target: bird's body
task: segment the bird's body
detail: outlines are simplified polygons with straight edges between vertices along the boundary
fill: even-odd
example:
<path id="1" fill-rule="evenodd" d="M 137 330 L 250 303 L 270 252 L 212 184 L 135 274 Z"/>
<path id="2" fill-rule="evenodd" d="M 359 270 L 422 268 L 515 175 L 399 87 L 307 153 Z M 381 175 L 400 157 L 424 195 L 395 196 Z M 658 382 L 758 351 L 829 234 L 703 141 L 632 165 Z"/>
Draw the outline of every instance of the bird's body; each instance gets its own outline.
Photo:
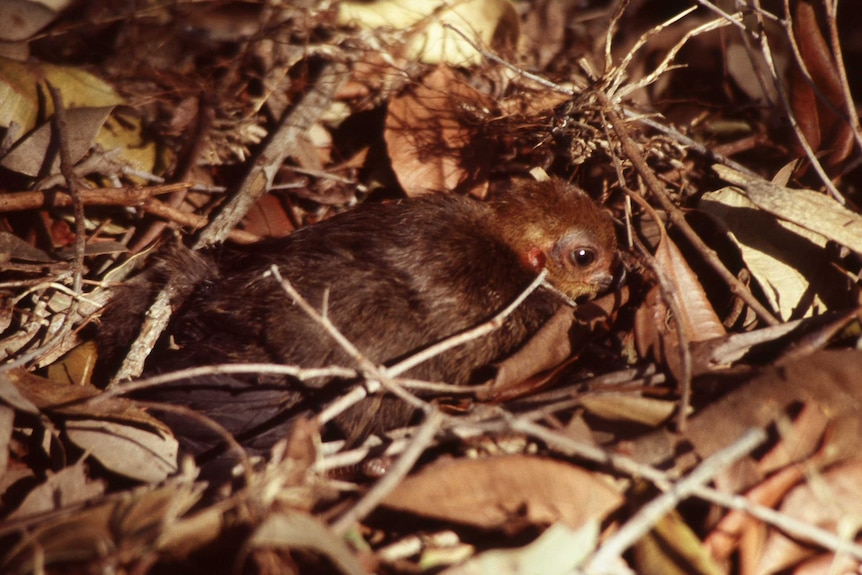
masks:
<path id="1" fill-rule="evenodd" d="M 616 266 L 615 237 L 611 220 L 580 191 L 557 180 L 522 185 L 491 203 L 450 195 L 363 206 L 298 231 L 283 239 L 245 247 L 222 247 L 202 258 L 205 274 L 173 319 L 168 333 L 174 345 L 155 354 L 149 368 L 159 370 L 229 362 L 274 362 L 304 367 L 355 366 L 353 361 L 320 325 L 294 303 L 268 271 L 273 264 L 314 308 L 325 309 L 327 317 L 367 358 L 377 364 L 389 364 L 489 319 L 515 299 L 545 267 L 549 283 L 572 299 L 593 296 L 610 287 Z M 332 393 L 287 380 L 222 377 L 185 382 L 171 390 L 157 390 L 154 395 L 163 400 L 166 394 L 206 413 L 251 446 L 265 448 L 282 432 L 271 422 L 288 421 L 296 411 L 306 409 L 309 397 Z M 541 288 L 530 295 L 496 332 L 448 351 L 413 368 L 407 377 L 456 384 L 469 384 L 481 378 L 481 369 L 513 352 L 565 302 L 555 291 Z M 346 434 L 354 436 L 406 423 L 410 409 L 390 407 L 384 410 L 359 409 L 344 424 Z M 192 451 L 199 451 L 210 442 L 195 438 Z"/>

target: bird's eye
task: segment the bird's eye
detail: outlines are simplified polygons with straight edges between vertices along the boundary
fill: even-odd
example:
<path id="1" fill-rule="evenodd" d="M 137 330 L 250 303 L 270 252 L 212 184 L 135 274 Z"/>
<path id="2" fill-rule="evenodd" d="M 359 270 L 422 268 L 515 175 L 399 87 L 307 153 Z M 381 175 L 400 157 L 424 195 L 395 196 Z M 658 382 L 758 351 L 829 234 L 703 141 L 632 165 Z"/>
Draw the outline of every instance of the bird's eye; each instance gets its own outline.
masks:
<path id="1" fill-rule="evenodd" d="M 573 250 L 570 257 L 572 262 L 577 266 L 582 267 L 586 267 L 594 263 L 597 258 L 596 252 L 592 249 L 588 248 L 578 248 Z"/>

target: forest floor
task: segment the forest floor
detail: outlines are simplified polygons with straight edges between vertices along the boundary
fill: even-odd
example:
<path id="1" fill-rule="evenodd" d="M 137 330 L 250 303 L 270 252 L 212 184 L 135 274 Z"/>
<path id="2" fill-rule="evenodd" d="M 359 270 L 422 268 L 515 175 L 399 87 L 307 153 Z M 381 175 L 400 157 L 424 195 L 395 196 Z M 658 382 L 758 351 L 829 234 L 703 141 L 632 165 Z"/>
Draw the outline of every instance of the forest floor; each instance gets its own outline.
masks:
<path id="1" fill-rule="evenodd" d="M 861 94 L 862 5 L 848 1 L 568 0 L 169 1 L 3 0 L 0 15 L 0 573 L 537 573 L 850 573 L 862 566 L 857 530 L 862 512 L 862 366 L 859 274 L 862 267 L 862 135 L 854 96 Z M 422 422 L 353 447 L 331 436 L 320 413 L 304 418 L 264 457 L 245 454 L 231 482 L 209 485 L 153 408 L 130 393 L 167 381 L 140 375 L 171 308 L 154 300 L 142 336 L 122 349 L 98 349 L 92 336 L 112 292 L 153 265 L 164 246 L 181 242 L 193 249 L 281 237 L 358 205 L 437 193 L 491 197 L 515 178 L 559 177 L 589 192 L 617 221 L 626 284 L 548 326 L 486 384 L 459 391 L 445 386 L 410 387 L 382 369 L 344 390 L 341 400 L 392 389 L 424 406 Z M 108 374 L 93 367 L 108 353 L 123 357 L 121 370 Z"/>

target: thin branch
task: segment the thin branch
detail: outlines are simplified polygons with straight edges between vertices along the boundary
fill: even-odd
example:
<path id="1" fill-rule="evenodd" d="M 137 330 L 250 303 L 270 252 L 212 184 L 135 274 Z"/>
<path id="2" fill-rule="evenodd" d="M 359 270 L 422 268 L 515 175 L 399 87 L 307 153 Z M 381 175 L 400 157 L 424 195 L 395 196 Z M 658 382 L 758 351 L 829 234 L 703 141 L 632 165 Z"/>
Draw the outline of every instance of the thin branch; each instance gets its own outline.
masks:
<path id="1" fill-rule="evenodd" d="M 589 561 L 588 572 L 595 573 L 609 572 L 613 571 L 612 567 L 620 558 L 625 551 L 643 537 L 668 513 L 677 507 L 679 503 L 693 495 L 699 487 L 714 479 L 719 472 L 726 469 L 766 441 L 767 435 L 763 429 L 756 428 L 748 431 L 732 444 L 709 457 L 684 478 L 663 494 L 643 506 L 634 517 L 629 520 L 617 531 L 605 541 Z"/>
<path id="2" fill-rule="evenodd" d="M 283 278 L 277 266 L 273 264 L 267 273 L 275 278 L 289 297 L 310 317 L 322 327 L 327 333 L 356 363 L 359 370 L 367 381 L 372 385 L 377 382 L 384 386 L 388 391 L 417 408 L 426 410 L 429 408 L 428 404 L 416 396 L 408 392 L 394 381 L 386 366 L 379 366 L 365 356 L 331 321 L 328 316 L 316 310 L 294 287 L 287 279 Z M 362 399 L 360 392 L 356 392 L 357 401 Z M 344 405 L 345 410 L 350 405 Z"/>
<path id="3" fill-rule="evenodd" d="M 357 522 L 361 520 L 374 510 L 379 504 L 403 479 L 432 442 L 442 422 L 442 416 L 437 409 L 433 408 L 427 412 L 425 420 L 415 433 L 406 449 L 391 467 L 351 509 L 332 524 L 332 530 L 337 534 L 342 535 Z"/>
<path id="4" fill-rule="evenodd" d="M 693 6 L 670 18 L 639 37 L 635 44 L 612 73 L 612 80 L 606 92 L 614 103 L 618 103 L 629 94 L 653 83 L 663 74 L 671 68 L 671 64 L 676 55 L 689 40 L 699 34 L 707 31 L 729 25 L 729 23 L 721 19 L 714 20 L 687 32 L 679 42 L 669 50 L 662 61 L 648 74 L 636 82 L 620 88 L 621 84 L 627 79 L 625 72 L 634 56 L 647 41 L 647 40 L 692 12 L 698 8 Z"/>
<path id="5" fill-rule="evenodd" d="M 762 11 L 759 0 L 752 0 L 756 8 L 755 14 L 761 27 L 761 32 L 759 36 L 761 51 L 772 75 L 773 81 L 781 99 L 784 111 L 797 139 L 812 167 L 817 173 L 825 187 L 833 197 L 843 205 L 846 205 L 846 200 L 830 179 L 804 134 L 793 111 L 788 93 L 779 75 L 766 34 L 763 31 Z M 784 23 L 788 38 L 792 38 L 793 34 L 789 20 L 785 20 Z"/>
<path id="6" fill-rule="evenodd" d="M 62 344 L 71 332 L 74 322 L 73 318 L 77 315 L 79 300 L 83 292 L 84 261 L 86 242 L 86 226 L 84 206 L 79 193 L 81 187 L 71 157 L 68 138 L 68 125 L 62 93 L 48 81 L 47 85 L 54 105 L 53 125 L 55 142 L 59 146 L 60 156 L 60 168 L 67 186 L 74 212 L 75 232 L 75 247 L 73 263 L 73 284 L 72 289 L 74 293 L 68 308 L 63 311 L 58 321 L 51 321 L 42 344 L 1 367 L 0 372 L 26 365 Z"/>
<path id="7" fill-rule="evenodd" d="M 129 382 L 119 383 L 97 395 L 87 400 L 87 403 L 95 403 L 109 398 L 180 381 L 196 378 L 218 375 L 251 374 L 289 376 L 301 381 L 325 377 L 349 378 L 358 376 L 356 369 L 334 366 L 323 368 L 304 368 L 296 366 L 268 363 L 241 363 L 239 364 L 220 364 L 194 367 L 175 371 Z"/>
<path id="8" fill-rule="evenodd" d="M 295 153 L 302 142 L 301 136 L 318 120 L 334 97 L 337 89 L 346 77 L 344 64 L 337 62 L 327 62 L 317 80 L 294 108 L 283 114 L 278 127 L 266 145 L 262 147 L 249 171 L 233 198 L 202 233 L 193 247 L 197 249 L 225 240 L 257 198 L 268 190 L 280 166 L 287 157 Z M 149 309 L 139 336 L 132 345 L 131 349 L 111 383 L 136 377 L 142 373 L 145 361 L 168 324 L 171 314 L 170 305 L 172 292 L 177 288 L 169 281 Z"/>
<path id="9" fill-rule="evenodd" d="M 543 270 L 516 299 L 492 318 L 486 322 L 434 344 L 390 367 L 387 371 L 392 377 L 402 374 L 416 366 L 450 349 L 488 334 L 500 328 L 505 320 L 524 300 L 544 283 L 547 275 L 547 270 Z"/>
<path id="10" fill-rule="evenodd" d="M 614 453 L 606 452 L 599 448 L 579 441 L 561 432 L 551 430 L 543 426 L 500 410 L 501 414 L 508 418 L 510 429 L 523 432 L 547 444 L 551 449 L 563 454 L 581 458 L 608 466 L 634 477 L 642 477 L 664 492 L 673 486 L 672 478 L 667 474 L 651 466 L 640 463 L 628 457 Z M 746 512 L 770 525 L 774 526 L 793 537 L 812 542 L 837 552 L 847 553 L 862 561 L 862 545 L 846 540 L 827 530 L 779 512 L 765 506 L 756 504 L 739 495 L 730 495 L 702 485 L 693 485 L 690 495 L 721 506 Z M 470 425 L 470 421 L 463 424 Z"/>
<path id="11" fill-rule="evenodd" d="M 664 187 L 647 164 L 629 133 L 624 121 L 603 93 L 597 92 L 599 99 L 605 106 L 605 112 L 619 138 L 623 151 L 644 181 L 652 194 L 667 213 L 671 221 L 706 259 L 712 268 L 718 273 L 731 289 L 732 292 L 748 304 L 761 320 L 770 325 L 779 323 L 778 319 L 757 300 L 746 286 L 732 273 L 725 267 L 716 254 L 687 223 L 682 212 L 666 194 Z"/>

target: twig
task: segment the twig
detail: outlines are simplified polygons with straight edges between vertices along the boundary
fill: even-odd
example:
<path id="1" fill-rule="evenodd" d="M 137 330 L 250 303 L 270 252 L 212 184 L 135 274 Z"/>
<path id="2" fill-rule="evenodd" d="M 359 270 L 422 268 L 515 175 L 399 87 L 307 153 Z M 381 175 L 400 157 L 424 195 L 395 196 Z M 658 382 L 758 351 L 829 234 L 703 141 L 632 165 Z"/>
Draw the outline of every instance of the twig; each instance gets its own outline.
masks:
<path id="1" fill-rule="evenodd" d="M 214 113 L 210 106 L 205 102 L 207 96 L 200 96 L 197 102 L 197 111 L 194 132 L 190 139 L 186 139 L 179 153 L 175 168 L 171 176 L 174 181 L 185 181 L 189 176 L 197 163 L 207 137 L 212 129 Z M 129 251 L 134 255 L 157 240 L 167 225 L 166 221 L 156 221 L 151 223 L 143 234 L 130 246 Z M 167 202 L 167 207 L 178 210 L 187 197 L 187 190 L 182 190 L 171 194 Z"/>
<path id="2" fill-rule="evenodd" d="M 824 0 L 830 37 L 830 42 L 832 47 L 835 65 L 838 71 L 846 109 L 841 116 L 851 127 L 857 147 L 862 151 L 862 129 L 854 103 L 853 95 L 849 85 L 837 24 L 837 1 Z"/>
<path id="3" fill-rule="evenodd" d="M 698 3 L 717 14 L 739 29 L 743 33 L 747 33 L 745 26 L 740 19 L 729 14 L 708 0 L 697 0 Z"/>
<path id="4" fill-rule="evenodd" d="M 280 272 L 277 265 L 273 264 L 265 274 L 274 277 L 279 283 L 285 292 L 300 308 L 304 312 L 322 327 L 327 333 L 356 363 L 358 368 L 366 378 L 372 379 L 387 377 L 386 367 L 379 367 L 365 356 L 332 322 L 329 318 L 324 304 L 324 311 L 320 312 L 312 306 Z"/>
<path id="5" fill-rule="evenodd" d="M 507 317 L 531 294 L 543 284 L 547 275 L 547 271 L 545 268 L 516 299 L 487 322 L 445 339 L 418 352 L 388 368 L 387 373 L 391 376 L 397 376 L 430 359 L 452 348 L 472 340 L 477 339 L 500 328 Z"/>
<path id="6" fill-rule="evenodd" d="M 195 244 L 195 250 L 224 240 L 253 204 L 255 200 L 267 191 L 284 159 L 295 153 L 301 142 L 300 136 L 323 114 L 345 77 L 346 68 L 343 63 L 329 62 L 324 67 L 317 81 L 292 110 L 283 115 L 277 129 L 265 146 L 259 152 L 249 172 L 240 184 L 238 191 L 224 209 L 203 232 Z M 176 288 L 170 280 L 159 294 L 147 313 L 141 332 L 112 382 L 134 378 L 142 373 L 145 360 L 169 322 L 171 294 Z"/>
<path id="7" fill-rule="evenodd" d="M 208 220 L 203 216 L 189 212 L 185 212 L 155 199 L 156 195 L 173 194 L 190 189 L 192 184 L 184 183 L 175 183 L 148 187 L 133 187 L 85 189 L 78 190 L 77 195 L 84 206 L 96 205 L 103 206 L 129 206 L 138 207 L 151 214 L 195 230 L 204 227 Z M 75 201 L 72 195 L 63 192 L 49 193 L 39 190 L 32 191 L 11 192 L 0 195 L 0 212 L 22 211 L 44 207 L 50 201 L 53 206 L 58 207 L 73 206 Z M 260 237 L 242 230 L 233 229 L 227 238 L 238 243 L 251 243 L 260 240 Z"/>
<path id="8" fill-rule="evenodd" d="M 608 466 L 634 477 L 642 477 L 652 483 L 660 490 L 667 491 L 673 485 L 672 478 L 665 473 L 651 466 L 639 463 L 628 457 L 608 452 L 589 444 L 583 443 L 563 433 L 555 431 L 521 417 L 517 417 L 501 409 L 500 413 L 510 421 L 508 428 L 517 431 L 521 431 L 547 444 L 551 449 L 570 456 L 574 456 Z M 728 508 L 746 512 L 770 525 L 782 530 L 790 536 L 813 542 L 825 548 L 850 554 L 862 561 L 862 546 L 841 538 L 831 532 L 761 505 L 755 504 L 740 495 L 730 495 L 702 485 L 694 485 L 690 494 L 699 498 Z M 465 421 L 462 425 L 476 425 Z"/>
<path id="9" fill-rule="evenodd" d="M 723 507 L 744 512 L 782 531 L 786 534 L 796 539 L 818 545 L 835 553 L 849 554 L 858 561 L 862 561 L 862 545 L 841 537 L 832 532 L 811 523 L 762 505 L 754 504 L 744 496 L 724 493 L 702 485 L 694 488 L 691 494 L 699 498 Z"/>
<path id="10" fill-rule="evenodd" d="M 170 403 L 134 400 L 134 404 L 142 408 L 158 410 L 179 415 L 195 422 L 207 428 L 217 434 L 227 445 L 229 450 L 238 456 L 243 470 L 243 474 L 246 485 L 251 482 L 252 466 L 247 452 L 230 432 L 223 426 L 211 418 L 192 408 L 182 405 Z"/>
<path id="11" fill-rule="evenodd" d="M 432 442 L 442 422 L 442 415 L 435 407 L 426 412 L 426 418 L 412 438 L 409 445 L 393 465 L 353 507 L 332 524 L 332 529 L 336 534 L 343 535 L 349 528 L 372 512 L 387 495 L 396 487 L 412 468 L 417 460 Z"/>
<path id="12" fill-rule="evenodd" d="M 52 98 L 54 109 L 52 121 L 55 141 L 60 150 L 60 168 L 68 189 L 74 211 L 75 231 L 75 247 L 73 263 L 73 295 L 69 307 L 63 312 L 58 325 L 49 326 L 44 342 L 40 345 L 3 366 L 0 371 L 12 369 L 29 363 L 62 343 L 71 331 L 74 323 L 73 319 L 77 314 L 79 299 L 82 294 L 86 240 L 86 224 L 83 204 L 79 193 L 80 187 L 71 156 L 68 139 L 68 126 L 62 93 L 48 81 L 47 86 Z"/>
<path id="13" fill-rule="evenodd" d="M 677 44 L 671 48 L 660 63 L 653 70 L 638 81 L 620 88 L 621 84 L 626 80 L 626 70 L 636 54 L 647 40 L 695 10 L 697 6 L 692 6 L 658 25 L 639 37 L 635 44 L 623 58 L 621 62 L 609 73 L 612 79 L 606 91 L 607 95 L 614 103 L 618 103 L 629 94 L 645 87 L 655 82 L 662 74 L 671 69 L 671 64 L 676 55 L 689 40 L 699 34 L 710 30 L 729 25 L 726 21 L 720 19 L 714 20 L 687 32 Z"/>
<path id="14" fill-rule="evenodd" d="M 290 376 L 302 381 L 324 377 L 339 377 L 346 378 L 358 376 L 356 369 L 333 366 L 322 368 L 305 368 L 280 364 L 266 363 L 241 363 L 239 364 L 219 364 L 189 368 L 129 382 L 118 383 L 102 393 L 87 400 L 87 403 L 95 403 L 110 398 L 179 381 L 208 376 L 238 374 L 256 374 Z"/>
<path id="15" fill-rule="evenodd" d="M 833 197 L 843 205 L 846 205 L 846 200 L 837 189 L 829 177 L 806 138 L 793 111 L 789 96 L 783 82 L 779 76 L 778 70 L 774 60 L 767 36 L 763 31 L 762 10 L 759 0 L 751 0 L 756 8 L 755 13 L 761 28 L 759 39 L 762 53 L 772 75 L 773 81 L 781 99 L 784 111 L 797 139 L 812 167 L 817 173 L 825 187 Z M 785 19 L 784 23 L 788 38 L 792 39 L 793 34 L 790 21 Z"/>
<path id="16" fill-rule="evenodd" d="M 733 293 L 745 301 L 762 321 L 770 325 L 779 323 L 772 313 L 763 306 L 737 277 L 726 268 L 713 249 L 708 246 L 687 223 L 681 211 L 665 193 L 664 187 L 646 163 L 629 133 L 624 121 L 602 92 L 597 92 L 599 99 L 605 107 L 605 112 L 619 138 L 622 149 L 646 184 L 652 194 L 667 213 L 671 221 L 706 259 L 707 263 L 718 273 L 731 289 Z"/>
<path id="17" fill-rule="evenodd" d="M 198 249 L 224 241 L 229 231 L 237 225 L 256 201 L 269 190 L 280 167 L 288 156 L 293 155 L 302 143 L 301 137 L 323 114 L 332 102 L 337 90 L 347 78 L 347 66 L 340 62 L 328 62 L 324 66 L 313 86 L 292 111 L 283 115 L 279 124 L 264 148 L 256 156 L 249 171 L 240 183 L 237 191 L 230 200 L 194 244 L 194 248 Z"/>
<path id="18" fill-rule="evenodd" d="M 272 265 L 268 273 L 278 280 L 282 288 L 286 293 L 300 308 L 322 327 L 345 352 L 356 362 L 359 370 L 367 381 L 365 388 L 358 387 L 352 392 L 350 397 L 351 403 L 347 403 L 341 397 L 337 402 L 339 408 L 345 409 L 354 403 L 359 401 L 369 393 L 376 393 L 378 384 L 383 386 L 395 396 L 420 409 L 428 409 L 428 404 L 416 396 L 408 392 L 395 382 L 386 367 L 377 365 L 366 357 L 331 321 L 325 311 L 327 306 L 324 302 L 324 313 L 318 312 L 293 286 L 290 282 L 282 277 L 276 265 Z M 332 406 L 326 412 L 334 417 Z"/>
<path id="19" fill-rule="evenodd" d="M 442 27 L 450 29 L 459 35 L 474 49 L 484 58 L 501 65 L 523 77 L 551 90 L 571 96 L 576 96 L 579 92 L 564 87 L 543 77 L 527 71 L 511 63 L 491 52 L 482 48 L 471 38 L 457 27 L 448 22 L 444 22 Z M 585 88 L 585 85 L 578 88 L 581 89 Z"/>
<path id="20" fill-rule="evenodd" d="M 78 195 L 83 205 L 107 205 L 134 206 L 154 196 L 172 193 L 179 190 L 188 188 L 190 184 L 182 183 L 146 187 L 133 187 L 84 189 L 78 190 Z M 73 195 L 60 191 L 51 193 L 40 190 L 17 192 L 5 192 L 0 195 L 0 212 L 20 211 L 46 207 L 50 197 L 51 205 L 57 207 L 73 206 L 74 200 Z"/>
<path id="21" fill-rule="evenodd" d="M 636 245 L 647 264 L 656 276 L 662 300 L 666 303 L 676 321 L 676 328 L 677 343 L 679 350 L 681 372 L 677 384 L 680 390 L 680 397 L 676 420 L 678 433 L 684 433 L 687 426 L 687 416 L 691 399 L 692 388 L 693 366 L 690 344 L 692 340 L 689 330 L 690 324 L 682 310 L 678 296 L 671 281 L 657 263 L 652 255 L 638 239 Z M 645 199 L 631 190 L 624 188 L 629 196 L 648 212 L 657 225 L 660 232 L 660 241 L 667 242 L 671 241 L 659 217 Z"/>
<path id="22" fill-rule="evenodd" d="M 768 438 L 764 430 L 757 428 L 748 431 L 734 443 L 709 457 L 688 475 L 663 494 L 648 503 L 633 517 L 615 533 L 604 542 L 589 562 L 588 572 L 593 573 L 614 572 L 612 567 L 625 551 L 644 536 L 655 525 L 681 502 L 694 494 L 698 487 L 713 479 L 722 470 L 727 468 L 759 446 Z"/>

